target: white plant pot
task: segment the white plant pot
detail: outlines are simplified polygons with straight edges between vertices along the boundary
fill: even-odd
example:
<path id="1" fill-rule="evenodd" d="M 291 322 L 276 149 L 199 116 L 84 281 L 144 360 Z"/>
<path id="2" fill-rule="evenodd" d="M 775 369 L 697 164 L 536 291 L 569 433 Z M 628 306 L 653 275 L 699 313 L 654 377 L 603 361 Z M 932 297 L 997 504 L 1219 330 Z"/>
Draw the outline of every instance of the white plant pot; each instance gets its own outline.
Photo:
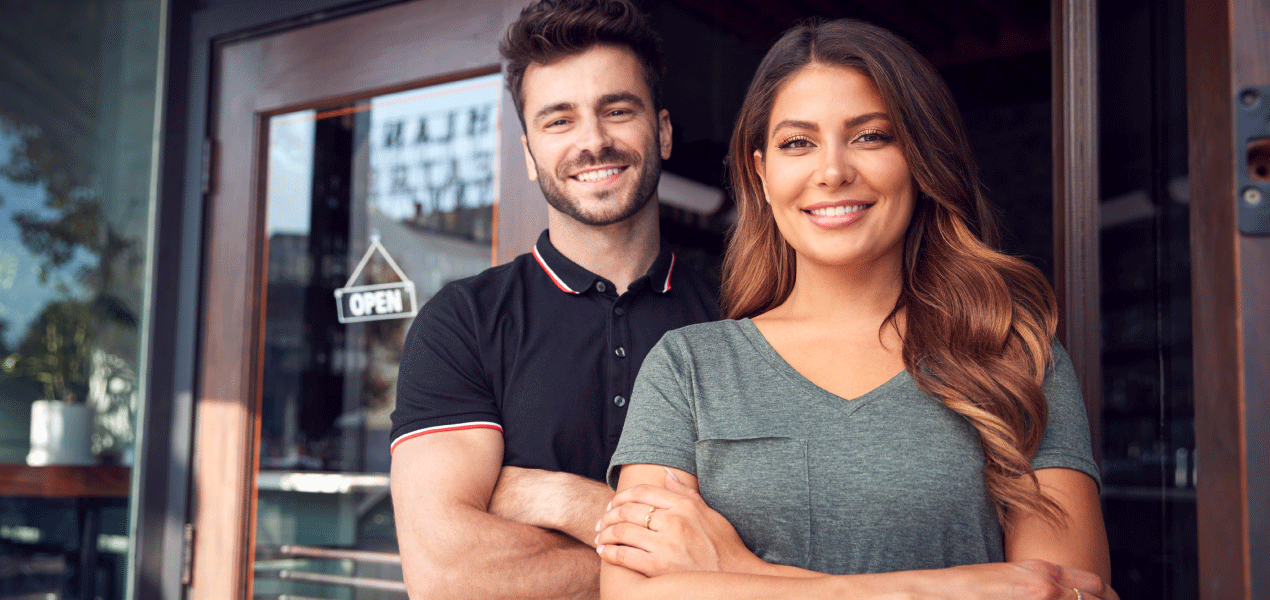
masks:
<path id="1" fill-rule="evenodd" d="M 32 403 L 30 434 L 30 449 L 26 461 L 30 466 L 59 465 L 90 465 L 98 463 L 92 452 L 93 412 L 91 405 L 80 403 L 71 404 L 59 401 L 37 400 Z"/>

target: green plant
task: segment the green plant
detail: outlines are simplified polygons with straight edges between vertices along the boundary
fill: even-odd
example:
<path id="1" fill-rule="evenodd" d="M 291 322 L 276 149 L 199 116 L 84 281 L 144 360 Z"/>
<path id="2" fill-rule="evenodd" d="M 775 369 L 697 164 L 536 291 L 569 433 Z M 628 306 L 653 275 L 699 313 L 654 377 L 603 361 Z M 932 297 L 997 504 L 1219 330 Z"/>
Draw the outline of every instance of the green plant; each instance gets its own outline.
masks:
<path id="1" fill-rule="evenodd" d="M 29 329 L 18 350 L 5 358 L 2 365 L 5 372 L 12 375 L 31 377 L 43 387 L 45 399 L 75 402 L 84 399 L 87 388 L 87 376 L 93 331 L 88 304 L 81 301 L 67 300 L 47 305 Z"/>

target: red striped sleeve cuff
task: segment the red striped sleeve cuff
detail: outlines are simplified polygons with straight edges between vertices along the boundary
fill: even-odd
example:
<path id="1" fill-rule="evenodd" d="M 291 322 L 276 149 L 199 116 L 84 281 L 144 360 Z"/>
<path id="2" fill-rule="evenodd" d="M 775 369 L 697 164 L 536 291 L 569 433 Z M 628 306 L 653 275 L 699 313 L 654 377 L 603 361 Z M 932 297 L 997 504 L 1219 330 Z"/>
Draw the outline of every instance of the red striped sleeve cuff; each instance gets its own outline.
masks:
<path id="1" fill-rule="evenodd" d="M 498 423 L 490 422 L 470 422 L 463 423 L 430 427 L 404 434 L 395 439 L 391 444 L 390 451 L 390 455 L 403 442 L 408 440 L 432 433 L 473 429 L 493 429 L 503 433 L 503 428 Z"/>

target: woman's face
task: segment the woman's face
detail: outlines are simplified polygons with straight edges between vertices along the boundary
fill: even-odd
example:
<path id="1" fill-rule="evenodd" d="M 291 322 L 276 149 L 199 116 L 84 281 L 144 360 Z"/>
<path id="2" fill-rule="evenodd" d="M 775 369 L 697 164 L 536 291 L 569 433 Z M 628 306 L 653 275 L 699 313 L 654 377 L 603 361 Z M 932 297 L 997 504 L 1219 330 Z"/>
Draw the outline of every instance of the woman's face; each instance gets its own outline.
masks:
<path id="1" fill-rule="evenodd" d="M 860 266 L 883 259 L 901 259 L 903 242 L 914 208 L 916 188 L 881 96 L 870 79 L 856 70 L 813 63 L 794 73 L 778 92 L 772 108 L 765 149 L 754 153 L 754 164 L 767 195 L 778 229 L 796 252 L 799 260 L 827 266 Z"/>

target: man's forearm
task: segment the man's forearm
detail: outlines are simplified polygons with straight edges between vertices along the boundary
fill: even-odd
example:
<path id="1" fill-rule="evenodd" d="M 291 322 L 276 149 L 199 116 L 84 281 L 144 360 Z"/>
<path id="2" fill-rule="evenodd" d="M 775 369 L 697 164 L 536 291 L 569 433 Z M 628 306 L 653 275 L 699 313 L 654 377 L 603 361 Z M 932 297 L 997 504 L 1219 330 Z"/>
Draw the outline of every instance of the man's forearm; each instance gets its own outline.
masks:
<path id="1" fill-rule="evenodd" d="M 605 483 L 567 473 L 512 467 L 503 467 L 489 506 L 489 513 L 515 522 L 562 532 L 592 547 L 596 535 L 595 524 L 603 514 L 614 493 Z"/>
<path id="2" fill-rule="evenodd" d="M 427 523 L 409 524 L 414 538 L 408 543 L 401 539 L 403 564 L 407 586 L 413 596 L 425 598 L 594 598 L 598 596 L 598 557 L 592 549 L 561 533 L 509 521 L 470 507 L 461 507 L 435 512 Z"/>

